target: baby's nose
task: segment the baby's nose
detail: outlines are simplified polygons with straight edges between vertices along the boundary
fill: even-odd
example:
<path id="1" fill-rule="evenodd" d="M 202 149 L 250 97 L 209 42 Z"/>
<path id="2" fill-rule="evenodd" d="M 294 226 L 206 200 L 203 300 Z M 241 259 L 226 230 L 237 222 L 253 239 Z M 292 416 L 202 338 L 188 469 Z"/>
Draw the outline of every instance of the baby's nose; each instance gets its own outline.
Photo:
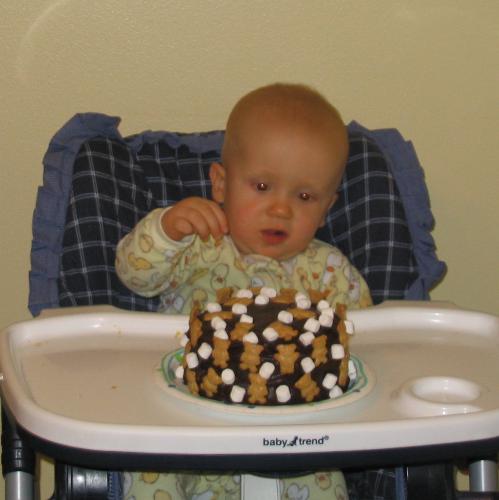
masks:
<path id="1" fill-rule="evenodd" d="M 283 199 L 275 199 L 269 204 L 268 211 L 271 216 L 283 218 L 290 218 L 292 215 L 292 208 L 290 204 L 287 200 Z"/>

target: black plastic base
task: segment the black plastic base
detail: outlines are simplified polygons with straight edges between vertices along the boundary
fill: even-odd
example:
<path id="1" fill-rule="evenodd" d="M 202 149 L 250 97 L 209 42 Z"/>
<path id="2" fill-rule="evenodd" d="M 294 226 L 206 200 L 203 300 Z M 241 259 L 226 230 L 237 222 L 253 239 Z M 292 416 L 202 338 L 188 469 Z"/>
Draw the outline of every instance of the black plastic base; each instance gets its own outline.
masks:
<path id="1" fill-rule="evenodd" d="M 70 466 L 56 462 L 55 467 L 55 490 L 53 500 L 104 500 L 108 498 L 108 475 L 106 471 L 86 469 L 80 467 Z"/>
<path id="2" fill-rule="evenodd" d="M 4 476 L 11 472 L 22 471 L 34 475 L 35 471 L 35 454 L 33 450 L 18 433 L 16 426 L 12 424 L 11 420 L 2 406 L 2 434 L 1 438 L 2 452 L 1 456 L 2 464 L 2 471 Z"/>
<path id="3" fill-rule="evenodd" d="M 442 464 L 438 464 L 415 466 L 407 467 L 407 500 L 418 500 L 422 499 L 429 500 L 455 500 L 454 477 L 454 468 L 452 463 L 446 463 Z"/>

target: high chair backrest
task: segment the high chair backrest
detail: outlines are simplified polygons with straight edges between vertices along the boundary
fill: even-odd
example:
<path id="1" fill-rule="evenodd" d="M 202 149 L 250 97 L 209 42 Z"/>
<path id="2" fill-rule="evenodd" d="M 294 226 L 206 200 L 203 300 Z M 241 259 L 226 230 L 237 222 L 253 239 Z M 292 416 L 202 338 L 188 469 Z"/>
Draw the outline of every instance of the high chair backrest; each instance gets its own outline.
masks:
<path id="1" fill-rule="evenodd" d="M 114 273 L 115 244 L 143 217 L 154 208 L 170 205 L 188 196 L 210 196 L 209 165 L 219 159 L 224 131 L 187 134 L 149 131 L 129 137 L 122 137 L 118 130 L 119 118 L 93 113 L 77 114 L 56 133 L 44 158 L 44 182 L 38 193 L 33 220 L 29 308 L 34 316 L 45 308 L 76 305 L 109 304 L 125 309 L 155 311 L 159 300 L 140 297 L 125 288 Z M 316 236 L 340 248 L 367 280 L 375 304 L 387 299 L 428 299 L 429 290 L 443 275 L 446 265 L 436 258 L 434 240 L 430 234 L 433 224 L 423 172 L 410 142 L 406 142 L 395 129 L 369 131 L 355 122 L 349 125 L 350 153 L 338 200 L 328 214 L 325 225 Z"/>

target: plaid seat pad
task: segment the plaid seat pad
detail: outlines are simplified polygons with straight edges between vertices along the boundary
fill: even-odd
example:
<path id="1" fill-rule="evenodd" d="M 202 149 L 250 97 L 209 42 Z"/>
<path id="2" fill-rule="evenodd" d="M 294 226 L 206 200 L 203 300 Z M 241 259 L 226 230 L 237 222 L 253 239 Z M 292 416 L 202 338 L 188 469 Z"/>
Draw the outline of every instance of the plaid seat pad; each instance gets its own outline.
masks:
<path id="1" fill-rule="evenodd" d="M 158 303 L 158 298 L 144 298 L 132 293 L 121 283 L 114 269 L 114 263 L 116 246 L 121 237 L 132 229 L 134 225 L 150 211 L 158 206 L 152 195 L 142 168 L 135 160 L 127 145 L 117 140 L 99 138 L 90 140 L 83 144 L 74 164 L 72 187 L 67 211 L 58 287 L 60 306 L 103 304 L 110 304 L 127 310 L 156 311 Z"/>
<path id="2" fill-rule="evenodd" d="M 72 188 L 66 216 L 59 282 L 59 296 L 61 306 L 100 304 L 110 304 L 123 309 L 153 311 L 158 307 L 158 298 L 143 298 L 127 290 L 117 278 L 114 268 L 114 256 L 117 242 L 133 228 L 138 221 L 154 208 L 170 205 L 188 196 L 210 197 L 209 165 L 219 159 L 219 151 L 195 152 L 185 145 L 172 146 L 165 140 L 146 142 L 136 152 L 125 141 L 101 137 L 89 140 L 82 145 L 74 164 Z M 375 304 L 387 299 L 400 299 L 417 276 L 417 270 L 403 206 L 396 186 L 385 159 L 375 143 L 357 132 L 350 135 L 350 154 L 345 174 L 339 192 L 339 198 L 328 214 L 325 226 L 319 230 L 317 237 L 340 248 L 366 279 Z"/>
<path id="3" fill-rule="evenodd" d="M 349 259 L 364 277 L 371 291 L 373 302 L 376 304 L 388 299 L 403 299 L 405 292 L 418 275 L 410 233 L 400 195 L 391 172 L 388 167 L 386 159 L 374 143 L 359 134 L 351 134 L 349 158 L 346 170 L 339 191 L 339 198 L 328 214 L 325 226 L 319 229 L 317 237 L 339 248 Z"/>

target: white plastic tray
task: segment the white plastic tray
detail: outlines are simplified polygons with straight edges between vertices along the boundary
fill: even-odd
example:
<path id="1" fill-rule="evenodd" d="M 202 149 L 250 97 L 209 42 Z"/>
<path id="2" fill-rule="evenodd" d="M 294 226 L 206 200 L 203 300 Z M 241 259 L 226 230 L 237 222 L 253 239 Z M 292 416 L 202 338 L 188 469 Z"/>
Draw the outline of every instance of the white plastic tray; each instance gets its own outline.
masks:
<path id="1" fill-rule="evenodd" d="M 113 308 L 83 308 L 56 311 L 45 317 L 12 325 L 1 333 L 0 358 L 2 397 L 20 425 L 38 438 L 64 446 L 107 452 L 207 454 L 255 454 L 327 452 L 369 450 L 454 443 L 496 438 L 499 432 L 499 317 L 459 309 L 445 303 L 387 303 L 364 311 L 351 311 L 348 316 L 355 324 L 355 334 L 351 339 L 351 350 L 375 374 L 375 384 L 368 394 L 345 404 L 321 411 L 307 411 L 261 414 L 256 410 L 240 413 L 225 412 L 223 407 L 201 406 L 170 396 L 157 372 L 163 356 L 178 347 L 178 334 L 186 329 L 187 319 L 181 316 L 169 317 L 157 314 L 124 312 Z"/>

